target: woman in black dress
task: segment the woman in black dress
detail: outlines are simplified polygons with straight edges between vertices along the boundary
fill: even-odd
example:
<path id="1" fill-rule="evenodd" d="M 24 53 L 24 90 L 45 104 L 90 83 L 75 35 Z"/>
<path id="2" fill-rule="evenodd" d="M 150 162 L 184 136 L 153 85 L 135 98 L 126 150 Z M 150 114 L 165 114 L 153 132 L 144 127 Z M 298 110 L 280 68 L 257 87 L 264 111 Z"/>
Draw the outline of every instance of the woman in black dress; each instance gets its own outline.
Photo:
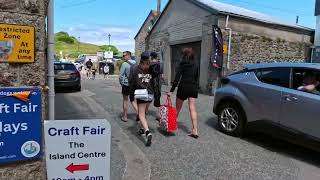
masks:
<path id="1" fill-rule="evenodd" d="M 172 91 L 173 93 L 175 89 L 178 85 L 177 98 L 176 97 L 177 119 L 182 108 L 184 100 L 188 100 L 189 110 L 192 122 L 192 133 L 188 135 L 194 138 L 198 138 L 198 120 L 196 106 L 196 99 L 198 98 L 199 76 L 199 67 L 194 57 L 194 53 L 192 48 L 184 48 L 183 51 L 183 57 L 181 62 L 172 87 L 169 94 L 167 95 L 171 95 Z"/>

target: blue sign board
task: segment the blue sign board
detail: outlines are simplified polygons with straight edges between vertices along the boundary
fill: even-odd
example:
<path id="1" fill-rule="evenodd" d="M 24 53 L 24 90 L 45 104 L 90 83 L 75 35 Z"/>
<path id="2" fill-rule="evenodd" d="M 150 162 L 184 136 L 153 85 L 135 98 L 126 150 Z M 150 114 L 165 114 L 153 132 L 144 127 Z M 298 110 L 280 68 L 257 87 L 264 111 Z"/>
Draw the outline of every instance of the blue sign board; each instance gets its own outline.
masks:
<path id="1" fill-rule="evenodd" d="M 37 159 L 41 158 L 42 154 L 42 123 L 41 90 L 37 88 L 0 88 L 0 163 L 8 163 L 17 161 L 21 161 L 33 159 Z"/>

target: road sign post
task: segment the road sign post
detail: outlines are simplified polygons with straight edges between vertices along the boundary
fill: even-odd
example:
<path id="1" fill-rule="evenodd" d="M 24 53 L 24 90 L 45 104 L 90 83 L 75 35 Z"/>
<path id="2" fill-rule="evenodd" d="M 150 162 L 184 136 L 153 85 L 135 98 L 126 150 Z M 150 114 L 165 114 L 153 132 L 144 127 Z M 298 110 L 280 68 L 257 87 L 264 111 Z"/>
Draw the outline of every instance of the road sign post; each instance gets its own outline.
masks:
<path id="1" fill-rule="evenodd" d="M 17 161 L 23 161 L 33 159 L 37 159 L 41 158 L 42 152 L 41 154 L 42 148 L 41 149 L 42 139 L 42 121 L 41 90 L 37 88 L 0 88 L 0 163 L 9 163 Z"/>
<path id="2" fill-rule="evenodd" d="M 109 180 L 110 178 L 111 129 L 108 120 L 67 120 L 63 121 L 45 121 L 45 133 L 46 155 L 47 172 L 48 180 L 70 179 L 79 180 Z"/>

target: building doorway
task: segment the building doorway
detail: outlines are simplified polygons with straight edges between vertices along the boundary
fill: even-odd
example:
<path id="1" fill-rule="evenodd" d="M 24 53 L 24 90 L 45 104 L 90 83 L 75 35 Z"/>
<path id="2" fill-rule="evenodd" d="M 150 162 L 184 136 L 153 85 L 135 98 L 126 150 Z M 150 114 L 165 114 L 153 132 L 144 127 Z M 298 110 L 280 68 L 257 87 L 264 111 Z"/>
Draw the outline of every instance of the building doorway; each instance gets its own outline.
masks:
<path id="1" fill-rule="evenodd" d="M 200 69 L 201 51 L 201 41 L 197 41 L 199 42 L 186 43 L 184 44 L 172 45 L 171 48 L 172 55 L 171 60 L 171 82 L 173 82 L 180 63 L 182 59 L 182 51 L 183 49 L 188 47 L 193 48 L 196 62 L 198 63 L 199 71 Z M 200 70 L 199 72 L 201 72 Z"/>

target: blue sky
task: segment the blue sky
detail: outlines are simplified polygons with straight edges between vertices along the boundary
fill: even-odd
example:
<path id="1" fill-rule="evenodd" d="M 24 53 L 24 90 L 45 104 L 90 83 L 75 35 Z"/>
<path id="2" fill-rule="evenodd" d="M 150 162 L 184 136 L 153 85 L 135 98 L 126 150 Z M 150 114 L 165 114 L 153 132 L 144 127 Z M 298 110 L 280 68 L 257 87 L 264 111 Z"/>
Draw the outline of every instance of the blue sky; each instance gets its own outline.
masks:
<path id="1" fill-rule="evenodd" d="M 55 0 L 55 32 L 65 31 L 76 37 L 80 37 L 82 42 L 92 43 L 101 45 L 108 43 L 107 34 L 111 32 L 111 43 L 115 45 L 121 50 L 134 50 L 134 37 L 151 9 L 156 9 L 157 0 Z M 231 4 L 270 15 L 282 20 L 289 22 L 294 23 L 297 15 L 300 16 L 300 24 L 309 27 L 314 28 L 315 26 L 314 8 L 315 0 L 216 0 L 218 1 Z M 168 0 L 162 0 L 162 8 L 164 8 Z"/>

